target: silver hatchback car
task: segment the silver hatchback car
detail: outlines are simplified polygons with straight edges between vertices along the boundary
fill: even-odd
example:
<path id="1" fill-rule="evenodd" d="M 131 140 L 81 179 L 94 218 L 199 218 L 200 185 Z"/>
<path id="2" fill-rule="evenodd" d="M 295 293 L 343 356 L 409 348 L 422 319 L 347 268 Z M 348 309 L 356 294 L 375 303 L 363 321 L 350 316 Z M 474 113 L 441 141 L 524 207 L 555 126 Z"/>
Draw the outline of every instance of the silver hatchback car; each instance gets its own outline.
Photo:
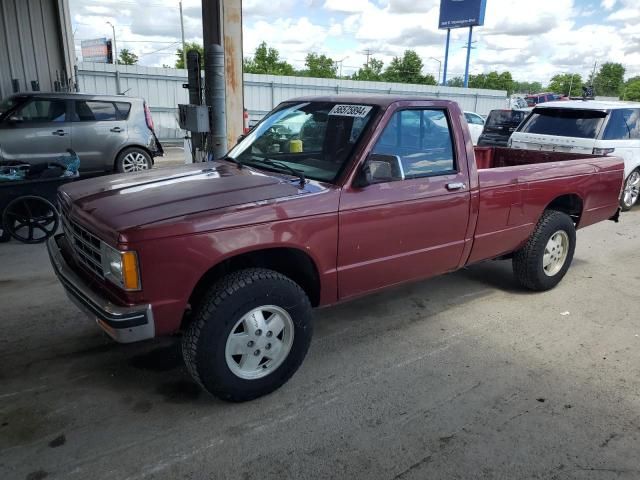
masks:
<path id="1" fill-rule="evenodd" d="M 152 168 L 155 157 L 163 154 L 163 149 L 153 130 L 153 121 L 148 107 L 143 99 L 121 96 L 92 95 L 72 93 L 36 93 L 14 94 L 0 102 L 0 160 L 13 160 L 28 163 L 43 163 L 53 161 L 71 148 L 81 158 L 80 173 L 129 172 Z"/>

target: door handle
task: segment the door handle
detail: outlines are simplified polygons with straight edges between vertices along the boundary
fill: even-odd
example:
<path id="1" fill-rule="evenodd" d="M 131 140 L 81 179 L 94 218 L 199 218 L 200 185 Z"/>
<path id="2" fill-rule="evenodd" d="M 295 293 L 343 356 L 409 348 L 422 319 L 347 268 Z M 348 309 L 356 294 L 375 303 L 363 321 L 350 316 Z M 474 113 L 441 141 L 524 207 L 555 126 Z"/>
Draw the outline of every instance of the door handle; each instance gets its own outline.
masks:
<path id="1" fill-rule="evenodd" d="M 53 130 L 52 135 L 62 136 L 66 135 L 66 132 L 64 130 L 60 129 L 55 131 L 54 132 Z"/>
<path id="2" fill-rule="evenodd" d="M 450 183 L 446 185 L 447 190 L 452 191 L 461 190 L 465 188 L 466 187 L 465 183 L 459 182 L 453 182 L 455 183 Z"/>
<path id="3" fill-rule="evenodd" d="M 120 127 L 113 127 L 115 128 L 111 128 L 110 131 L 115 133 L 119 133 L 123 132 L 123 129 Z"/>

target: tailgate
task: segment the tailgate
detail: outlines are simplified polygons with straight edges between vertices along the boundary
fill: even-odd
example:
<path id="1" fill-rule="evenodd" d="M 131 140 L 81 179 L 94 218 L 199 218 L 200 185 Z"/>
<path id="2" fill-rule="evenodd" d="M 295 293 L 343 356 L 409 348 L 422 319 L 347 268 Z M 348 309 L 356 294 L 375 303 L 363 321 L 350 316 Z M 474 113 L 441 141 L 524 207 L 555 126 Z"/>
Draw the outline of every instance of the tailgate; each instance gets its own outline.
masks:
<path id="1" fill-rule="evenodd" d="M 596 141 L 593 139 L 569 137 L 563 137 L 548 135 L 517 132 L 511 136 L 512 148 L 547 151 L 592 154 Z"/>

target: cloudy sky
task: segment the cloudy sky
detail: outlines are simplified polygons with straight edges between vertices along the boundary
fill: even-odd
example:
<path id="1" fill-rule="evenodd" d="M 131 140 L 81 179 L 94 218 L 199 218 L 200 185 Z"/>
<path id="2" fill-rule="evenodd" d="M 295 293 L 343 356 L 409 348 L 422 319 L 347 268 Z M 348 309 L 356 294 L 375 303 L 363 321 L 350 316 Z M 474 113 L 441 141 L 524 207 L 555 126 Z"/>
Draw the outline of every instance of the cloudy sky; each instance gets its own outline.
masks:
<path id="1" fill-rule="evenodd" d="M 475 29 L 470 72 L 477 73 L 495 70 L 510 70 L 518 80 L 547 82 L 554 74 L 572 71 L 587 75 L 595 62 L 614 61 L 624 63 L 628 76 L 640 75 L 640 0 L 487 0 L 486 25 Z M 438 61 L 444 57 L 445 31 L 438 31 L 439 0 L 243 0 L 243 47 L 245 56 L 251 55 L 261 40 L 278 49 L 282 57 L 297 67 L 303 67 L 305 54 L 312 51 L 329 55 L 336 60 L 343 59 L 343 74 L 351 73 L 364 63 L 366 50 L 386 62 L 408 48 L 416 50 L 425 63 L 424 72 L 438 76 Z M 178 0 L 69 0 L 78 57 L 80 40 L 104 36 L 111 37 L 110 21 L 115 24 L 118 49 L 128 48 L 140 56 L 140 64 L 151 66 L 174 65 L 180 34 Z M 186 41 L 202 41 L 201 0 L 183 0 Z M 449 76 L 461 75 L 464 70 L 467 29 L 452 30 Z"/>

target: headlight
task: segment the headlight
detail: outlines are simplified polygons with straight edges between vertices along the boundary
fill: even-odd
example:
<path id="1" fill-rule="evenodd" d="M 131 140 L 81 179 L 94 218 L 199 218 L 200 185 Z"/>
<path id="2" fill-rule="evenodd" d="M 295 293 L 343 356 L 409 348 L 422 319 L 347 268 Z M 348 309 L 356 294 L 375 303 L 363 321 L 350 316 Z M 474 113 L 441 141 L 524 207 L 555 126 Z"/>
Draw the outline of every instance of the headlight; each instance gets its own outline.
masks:
<path id="1" fill-rule="evenodd" d="M 104 275 L 108 280 L 127 291 L 136 291 L 141 289 L 141 285 L 139 271 L 137 255 L 135 251 L 119 251 L 103 243 L 102 246 L 102 264 Z"/>

